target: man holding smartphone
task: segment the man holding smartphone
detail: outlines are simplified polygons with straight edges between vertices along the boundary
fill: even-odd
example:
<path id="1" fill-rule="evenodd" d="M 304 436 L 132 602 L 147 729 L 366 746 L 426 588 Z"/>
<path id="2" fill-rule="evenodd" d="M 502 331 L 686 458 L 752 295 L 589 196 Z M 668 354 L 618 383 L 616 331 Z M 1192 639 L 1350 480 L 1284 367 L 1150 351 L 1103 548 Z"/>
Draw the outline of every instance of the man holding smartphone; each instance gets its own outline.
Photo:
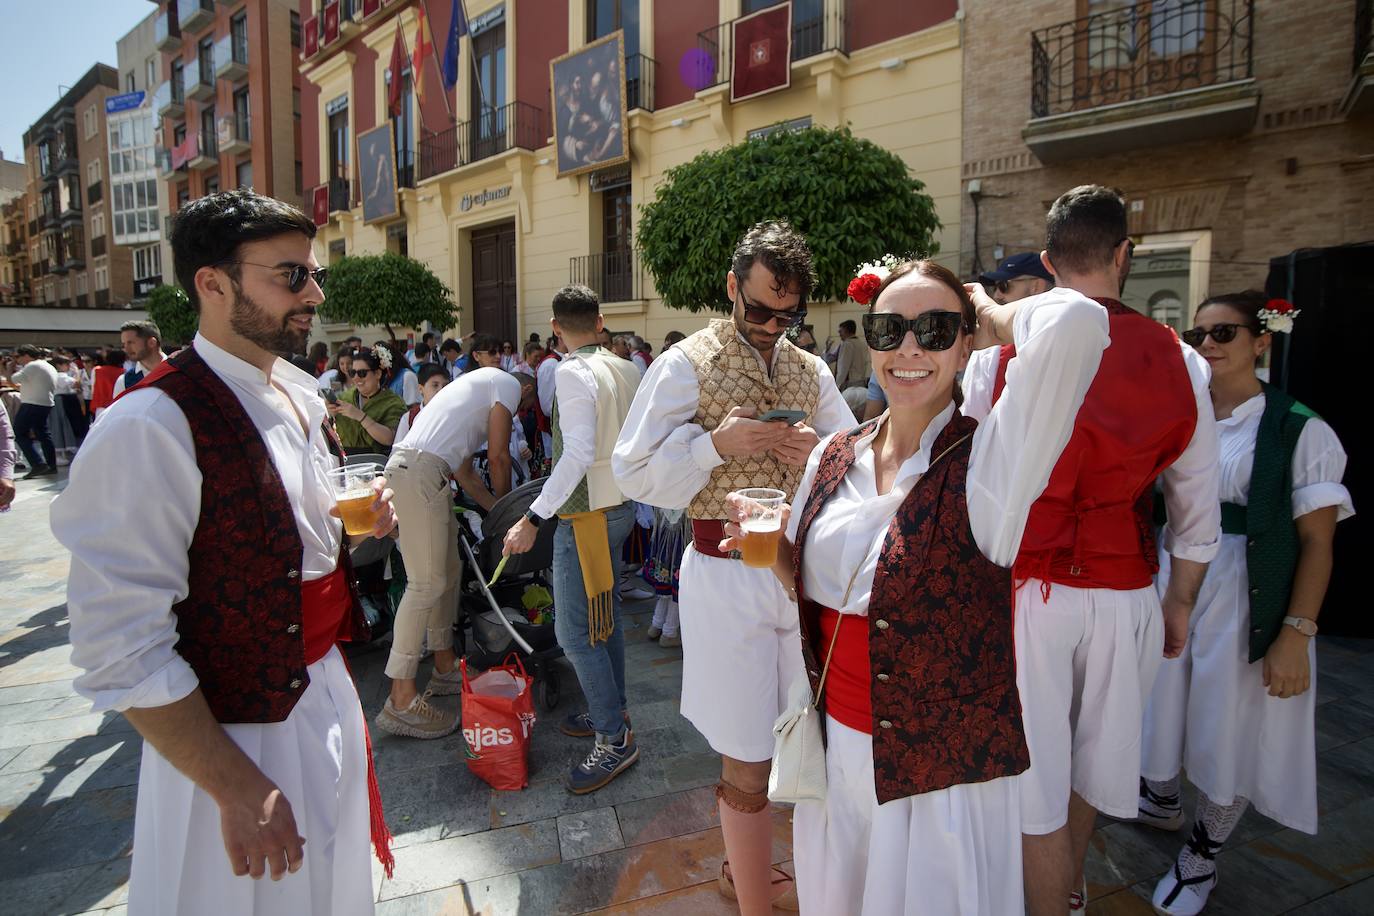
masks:
<path id="1" fill-rule="evenodd" d="M 725 281 L 733 312 L 659 355 L 642 381 L 612 458 L 615 475 L 625 496 L 656 507 L 686 509 L 692 521 L 693 545 L 683 558 L 680 575 L 681 626 L 684 656 L 682 712 L 723 757 L 723 773 L 717 791 L 728 860 L 720 876 L 722 893 L 738 898 L 742 914 L 768 913 L 772 905 L 796 907 L 791 878 L 769 873 L 772 830 L 766 790 L 773 748 L 772 726 L 784 705 L 787 687 L 803 673 L 796 605 L 767 569 L 753 569 L 720 550 L 729 492 L 746 487 L 772 487 L 792 495 L 811 452 L 822 436 L 852 426 L 855 420 L 823 362 L 792 344 L 784 334 L 804 320 L 806 299 L 816 281 L 806 240 L 784 222 L 763 222 L 751 228 L 737 244 Z M 770 411 L 799 412 L 799 422 L 780 420 L 765 421 Z"/>

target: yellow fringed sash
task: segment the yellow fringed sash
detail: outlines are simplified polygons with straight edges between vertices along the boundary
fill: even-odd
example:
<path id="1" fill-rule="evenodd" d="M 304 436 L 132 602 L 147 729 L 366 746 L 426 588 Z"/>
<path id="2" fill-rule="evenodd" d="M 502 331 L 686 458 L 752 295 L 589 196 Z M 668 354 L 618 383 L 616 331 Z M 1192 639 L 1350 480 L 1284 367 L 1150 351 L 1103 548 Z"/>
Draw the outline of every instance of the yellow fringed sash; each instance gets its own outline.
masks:
<path id="1" fill-rule="evenodd" d="M 608 640 L 614 631 L 614 604 L 615 572 L 609 544 L 606 510 L 598 510 L 558 516 L 571 523 L 580 566 L 587 595 L 589 644 L 594 645 Z"/>

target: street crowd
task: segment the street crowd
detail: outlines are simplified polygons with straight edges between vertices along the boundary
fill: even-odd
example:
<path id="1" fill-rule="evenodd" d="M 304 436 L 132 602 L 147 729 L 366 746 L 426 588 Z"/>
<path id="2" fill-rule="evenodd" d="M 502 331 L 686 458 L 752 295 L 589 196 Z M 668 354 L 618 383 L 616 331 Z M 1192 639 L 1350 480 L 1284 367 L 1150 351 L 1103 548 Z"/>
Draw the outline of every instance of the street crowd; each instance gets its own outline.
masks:
<path id="1" fill-rule="evenodd" d="M 1216 855 L 1248 806 L 1290 828 L 1316 833 L 1314 642 L 1337 522 L 1353 514 L 1340 441 L 1323 419 L 1260 376 L 1275 334 L 1302 332 L 1292 305 L 1246 289 L 1207 298 L 1182 338 L 1119 302 L 1133 253 L 1120 194 L 1092 184 L 1067 191 L 1047 211 L 1045 251 L 1014 255 L 972 284 L 933 261 L 892 255 L 858 268 L 848 295 L 866 311 L 822 347 L 805 317 L 816 279 L 808 241 L 785 222 L 761 222 L 744 233 L 721 277 L 732 311 L 692 335 L 670 334 L 657 355 L 641 337 L 610 335 L 591 289 L 567 286 L 552 297 L 551 335 L 521 343 L 474 336 L 305 349 L 328 280 L 313 254 L 314 223 L 290 206 L 243 189 L 193 200 L 176 215 L 171 238 L 178 278 L 200 316 L 195 342 L 168 356 L 148 321 L 125 326 L 122 352 L 72 354 L 21 347 L 5 382 L 18 390 L 13 429 L 34 477 L 71 459 L 70 481 L 51 509 L 53 531 L 72 554 L 68 599 L 77 690 L 99 711 L 120 710 L 144 737 L 129 905 L 137 913 L 368 913 L 374 908 L 368 844 L 390 874 L 389 838 L 359 700 L 338 644 L 366 638 L 381 616 L 362 598 L 377 542 L 399 550 L 406 573 L 385 670 L 392 687 L 374 726 L 393 735 L 435 739 L 459 728 L 458 714 L 429 701 L 462 688 L 454 637 L 461 577 L 455 497 L 489 511 L 518 486 L 543 481 L 527 510 L 503 535 L 502 552 L 521 555 L 552 525 L 554 628 L 586 700 L 560 727 L 591 742 L 564 780 L 572 793 L 597 792 L 640 757 L 626 685 L 622 598 L 658 596 L 649 637 L 683 652 L 681 711 L 722 758 L 716 792 L 726 855 L 718 886 L 748 916 L 783 908 L 818 914 L 1061 914 L 1086 908 L 1085 860 L 1097 813 L 1178 832 L 1182 770 L 1199 791 L 1189 833 L 1152 899 L 1158 913 L 1200 913 L 1217 883 Z M 369 532 L 344 534 L 331 475 L 358 455 L 376 456 Z M 794 803 L 791 875 L 772 865 L 773 803 Z M 128 492 L 158 494 L 138 527 L 123 525 L 117 503 Z M 765 513 L 774 526 L 761 560 L 752 540 Z M 646 590 L 621 580 L 630 559 Z M 12 499 L 12 448 L 0 460 Z M 434 663 L 423 691 L 417 681 L 427 652 Z"/>

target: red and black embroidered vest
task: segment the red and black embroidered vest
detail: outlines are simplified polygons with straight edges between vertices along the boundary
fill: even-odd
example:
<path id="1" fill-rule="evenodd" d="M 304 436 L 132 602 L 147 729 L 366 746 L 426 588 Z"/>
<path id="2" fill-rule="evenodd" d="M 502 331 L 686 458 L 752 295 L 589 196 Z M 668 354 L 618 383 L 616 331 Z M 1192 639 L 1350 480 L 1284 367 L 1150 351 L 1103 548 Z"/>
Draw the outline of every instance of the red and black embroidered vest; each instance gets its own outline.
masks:
<path id="1" fill-rule="evenodd" d="M 868 610 L 868 651 L 870 663 L 875 789 L 879 803 L 951 787 L 1018 774 L 1029 767 L 1014 665 L 1011 573 L 984 557 L 972 535 L 964 490 L 976 421 L 956 413 L 932 446 L 932 456 L 941 456 L 915 485 L 893 517 L 880 554 Z M 855 460 L 855 444 L 872 426 L 868 423 L 833 439 L 822 456 L 812 491 L 803 510 L 794 549 L 794 570 L 799 593 L 803 654 L 814 692 L 828 646 L 820 637 L 820 607 L 803 595 L 801 572 L 808 529 Z"/>
<path id="2" fill-rule="evenodd" d="M 309 683 L 306 665 L 300 568 L 303 548 L 285 488 L 258 430 L 234 394 L 190 346 L 164 362 L 135 388 L 158 387 L 176 403 L 187 418 L 203 480 L 199 520 L 189 549 L 188 597 L 173 606 L 179 639 L 175 648 L 194 670 L 211 711 L 220 723 L 262 723 L 284 721 Z M 367 638 L 368 628 L 355 592 L 349 638 Z M 331 450 L 342 457 L 342 448 L 326 423 Z M 345 548 L 339 558 L 351 586 L 352 574 Z"/>
<path id="3" fill-rule="evenodd" d="M 1154 481 L 1161 471 L 1173 464 L 1190 443 L 1197 421 L 1196 399 L 1177 337 L 1171 329 L 1128 308 L 1114 299 L 1096 299 L 1109 313 L 1110 342 L 1075 420 L 1073 432 L 1052 472 L 1046 488 L 1031 508 L 1014 570 L 1018 580 L 1030 578 L 1077 587 L 1130 590 L 1149 586 L 1157 565 L 1152 522 Z M 1002 347 L 994 392 L 994 402 L 1004 387 L 1007 365 L 1016 354 L 1011 346 Z"/>

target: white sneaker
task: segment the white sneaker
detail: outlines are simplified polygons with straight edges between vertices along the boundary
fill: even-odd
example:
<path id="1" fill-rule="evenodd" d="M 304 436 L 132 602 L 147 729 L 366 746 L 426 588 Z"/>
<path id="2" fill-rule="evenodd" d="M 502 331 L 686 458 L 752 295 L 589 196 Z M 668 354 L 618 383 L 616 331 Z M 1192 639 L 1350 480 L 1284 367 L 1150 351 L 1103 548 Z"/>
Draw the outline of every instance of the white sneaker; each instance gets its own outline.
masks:
<path id="1" fill-rule="evenodd" d="M 1152 905 L 1156 913 L 1162 916 L 1195 916 L 1204 909 L 1210 892 L 1217 885 L 1217 875 L 1215 871 L 1204 875 L 1183 879 L 1176 864 L 1166 873 L 1157 886 L 1152 897 Z"/>

